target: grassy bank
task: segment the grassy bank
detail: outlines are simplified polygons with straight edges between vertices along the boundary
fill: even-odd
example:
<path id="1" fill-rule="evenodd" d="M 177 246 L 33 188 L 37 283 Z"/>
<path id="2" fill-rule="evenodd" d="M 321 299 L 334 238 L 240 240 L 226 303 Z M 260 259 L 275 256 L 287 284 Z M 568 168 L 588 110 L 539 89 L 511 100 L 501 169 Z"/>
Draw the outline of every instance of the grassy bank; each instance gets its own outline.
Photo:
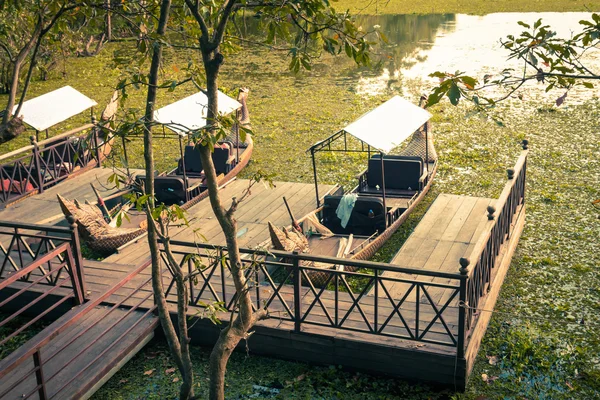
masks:
<path id="1" fill-rule="evenodd" d="M 239 353 L 232 358 L 227 373 L 227 399 L 258 398 L 374 399 L 465 398 L 531 398 L 584 399 L 597 398 L 600 390 L 600 319 L 600 280 L 597 269 L 600 264 L 600 224 L 590 202 L 600 196 L 600 106 L 596 98 L 583 105 L 552 108 L 546 104 L 502 105 L 497 112 L 504 116 L 508 126 L 503 129 L 486 120 L 465 117 L 466 109 L 442 105 L 433 109 L 436 143 L 440 156 L 440 169 L 431 193 L 411 218 L 375 258 L 387 262 L 439 192 L 497 197 L 505 181 L 505 169 L 513 164 L 519 152 L 518 144 L 524 137 L 531 141 L 528 182 L 526 227 L 474 369 L 474 374 L 464 395 L 390 379 L 341 371 L 336 367 L 316 367 Z M 275 53 L 257 50 L 227 58 L 222 86 L 231 90 L 243 84 L 251 88 L 250 104 L 256 149 L 245 177 L 258 169 L 276 173 L 278 180 L 311 182 L 310 160 L 303 150 L 400 90 L 397 85 L 379 97 L 360 97 L 354 92 L 358 73 L 345 61 L 318 63 L 310 74 L 296 76 L 286 72 L 287 60 Z M 169 369 L 174 366 L 162 344 L 153 342 L 97 392 L 96 399 L 163 399 L 176 397 L 180 377 Z M 107 102 L 120 74 L 111 63 L 112 53 L 123 45 L 109 44 L 98 57 L 69 59 L 66 79 L 55 73 L 49 81 L 32 83 L 30 98 L 67 84 L 103 103 Z M 326 153 L 319 161 L 324 184 L 346 180 L 361 168 L 359 160 Z M 200 398 L 205 397 L 209 350 L 194 348 L 193 355 Z M 157 140 L 157 162 L 162 170 L 173 164 L 178 152 L 176 144 Z M 159 107 L 193 92 L 193 87 L 183 86 L 172 93 L 160 92 Z M 173 78 L 185 62 L 168 51 L 164 72 Z M 138 109 L 143 105 L 144 91 L 133 91 L 125 107 Z M 132 141 L 131 166 L 141 166 L 141 146 Z M 569 5 L 573 11 L 587 3 L 566 0 L 543 3 Z M 0 148 L 0 152 L 28 143 L 23 137 Z M 85 115 L 57 127 L 57 132 L 83 122 Z M 416 97 L 416 84 L 402 81 L 403 88 Z M 517 2 L 486 2 L 486 11 L 497 11 L 493 7 Z M 525 5 L 540 12 L 545 6 L 531 1 Z M 270 395 L 259 387 L 274 389 L 279 393 Z M 420 12 L 416 1 L 408 12 Z M 120 163 L 118 148 L 113 161 Z"/>
<path id="2" fill-rule="evenodd" d="M 519 0 L 425 0 L 421 1 L 403 0 L 340 0 L 332 3 L 337 10 L 350 10 L 355 13 L 372 14 L 424 14 L 433 13 L 438 14 L 449 13 L 475 14 L 480 15 L 499 12 L 560 12 L 583 11 L 600 11 L 600 1 L 596 0 L 529 0 L 525 1 Z"/>

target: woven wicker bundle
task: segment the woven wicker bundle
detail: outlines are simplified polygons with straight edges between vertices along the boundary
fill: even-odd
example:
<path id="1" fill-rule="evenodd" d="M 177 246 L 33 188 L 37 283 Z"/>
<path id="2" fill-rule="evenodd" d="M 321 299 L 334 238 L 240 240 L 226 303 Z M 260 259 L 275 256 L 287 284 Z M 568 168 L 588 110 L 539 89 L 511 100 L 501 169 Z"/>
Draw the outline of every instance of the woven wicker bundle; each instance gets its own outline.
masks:
<path id="1" fill-rule="evenodd" d="M 70 201 L 59 195 L 57 195 L 59 203 L 65 217 L 72 215 L 76 219 L 81 237 L 91 250 L 103 254 L 110 254 L 116 251 L 118 248 L 145 233 L 146 229 L 140 227 L 136 228 L 118 228 L 110 226 L 104 219 L 101 211 L 97 206 L 90 204 L 81 204 L 76 200 Z"/>
<path id="2" fill-rule="evenodd" d="M 435 162 L 438 158 L 433 141 L 433 135 L 431 131 L 426 136 L 425 129 L 420 129 L 413 134 L 411 140 L 407 146 L 401 153 L 401 155 L 408 156 L 417 156 L 421 157 L 424 161 L 429 162 Z M 427 152 L 425 145 L 427 142 Z"/>
<path id="3" fill-rule="evenodd" d="M 269 221 L 268 223 L 272 244 L 276 250 L 281 250 L 290 252 L 294 251 L 305 252 L 309 252 L 309 246 L 306 237 L 301 233 L 293 229 L 282 228 L 284 229 L 282 230 L 276 227 Z"/>

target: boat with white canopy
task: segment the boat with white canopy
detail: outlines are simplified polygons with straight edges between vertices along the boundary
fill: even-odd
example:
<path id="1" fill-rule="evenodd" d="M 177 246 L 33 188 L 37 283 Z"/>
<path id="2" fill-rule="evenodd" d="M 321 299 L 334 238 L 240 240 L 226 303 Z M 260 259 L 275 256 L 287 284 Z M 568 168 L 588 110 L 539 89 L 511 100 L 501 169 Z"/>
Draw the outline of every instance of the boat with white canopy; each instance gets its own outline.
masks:
<path id="1" fill-rule="evenodd" d="M 395 96 L 324 140 L 308 148 L 312 158 L 316 195 L 316 210 L 294 222 L 296 229 L 278 231 L 272 227 L 271 238 L 276 248 L 295 249 L 321 255 L 365 259 L 371 258 L 407 218 L 431 187 L 437 168 L 437 155 L 433 146 L 429 121 L 432 115 L 423 108 L 415 105 L 401 97 Z M 321 152 L 367 153 L 368 167 L 358 175 L 356 186 L 346 192 L 339 186 L 321 199 L 318 189 L 318 178 L 316 156 Z M 298 245 L 298 239 L 293 237 L 299 227 L 306 238 L 305 249 Z M 410 137 L 411 141 L 402 151 L 394 151 Z M 358 139 L 359 146 L 351 146 L 349 136 Z"/>
<path id="2" fill-rule="evenodd" d="M 94 114 L 94 108 L 98 103 L 94 100 L 86 96 L 70 86 L 65 86 L 58 89 L 24 102 L 17 117 L 22 118 L 23 122 L 35 129 L 36 133 L 36 140 L 39 140 L 39 136 L 40 132 L 44 132 L 47 140 L 49 136 L 48 129 L 54 126 L 89 109 L 91 120 Z M 12 112 L 14 114 L 18 110 L 18 105 L 15 105 Z"/>
<path id="3" fill-rule="evenodd" d="M 208 125 L 207 116 L 208 99 L 205 92 L 201 91 L 154 111 L 154 119 L 162 128 L 162 137 L 175 137 L 179 143 L 180 158 L 175 168 L 155 177 L 155 196 L 158 202 L 167 205 L 177 204 L 184 208 L 188 208 L 202 199 L 207 195 L 204 170 L 200 156 L 199 144 L 195 143 L 194 134 Z M 245 127 L 249 126 L 250 120 L 246 102 L 249 90 L 241 87 L 237 100 L 230 97 L 219 91 L 218 96 L 219 113 L 222 117 L 235 113 L 236 122 L 227 136 L 216 143 L 212 152 L 212 159 L 217 175 L 219 185 L 223 185 L 235 177 L 249 162 L 253 148 L 253 143 L 249 134 L 242 140 L 240 136 L 240 126 Z M 142 187 L 145 180 L 145 175 L 141 174 L 134 177 L 136 184 L 130 190 Z M 123 144 L 126 164 L 128 164 L 125 140 Z"/>
<path id="4" fill-rule="evenodd" d="M 155 178 L 155 196 L 158 201 L 167 205 L 178 204 L 186 208 L 196 203 L 205 196 L 206 189 L 204 169 L 200 156 L 200 152 L 193 140 L 193 133 L 207 127 L 207 118 L 208 99 L 205 93 L 201 91 L 157 110 L 154 115 L 155 121 L 161 124 L 165 128 L 176 134 L 179 140 L 180 158 L 177 167 L 166 174 Z M 253 143 L 250 135 L 246 135 L 245 140 L 241 141 L 239 125 L 235 125 L 229 135 L 215 144 L 212 154 L 212 159 L 218 178 L 218 185 L 222 185 L 235 177 L 249 162 L 253 148 Z M 219 115 L 225 116 L 235 113 L 237 121 L 242 125 L 248 125 L 250 120 L 246 102 L 248 94 L 248 89 L 242 88 L 239 92 L 238 100 L 234 99 L 219 91 L 218 96 Z M 145 177 L 141 176 L 137 178 L 140 182 Z"/>
<path id="5" fill-rule="evenodd" d="M 94 116 L 94 108 L 98 103 L 70 86 L 66 86 L 24 102 L 20 110 L 15 106 L 13 110 L 23 122 L 33 128 L 37 134 L 31 136 L 31 144 L 0 156 L 0 208 L 6 207 L 28 196 L 40 193 L 64 180 L 101 165 L 111 151 L 112 139 L 103 135 Z M 49 137 L 49 129 L 90 109 L 90 122 L 68 131 Z M 100 118 L 106 121 L 113 119 L 117 106 L 117 98 L 116 93 Z M 45 132 L 46 139 L 40 140 L 40 132 Z"/>

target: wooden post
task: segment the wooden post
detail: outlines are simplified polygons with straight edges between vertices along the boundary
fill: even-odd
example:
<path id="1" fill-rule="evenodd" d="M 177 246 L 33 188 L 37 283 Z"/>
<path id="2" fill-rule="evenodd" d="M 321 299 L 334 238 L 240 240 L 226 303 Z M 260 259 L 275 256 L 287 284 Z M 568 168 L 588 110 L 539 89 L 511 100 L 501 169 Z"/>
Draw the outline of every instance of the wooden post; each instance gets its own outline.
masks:
<path id="1" fill-rule="evenodd" d="M 293 251 L 293 258 L 294 284 L 294 323 L 296 333 L 301 331 L 301 292 L 301 274 L 299 262 L 299 255 L 298 251 Z"/>
<path id="2" fill-rule="evenodd" d="M 37 384 L 39 387 L 38 391 L 38 395 L 40 400 L 44 400 L 48 399 L 46 391 L 45 383 L 42 368 L 42 362 L 40 352 L 37 348 L 36 351 L 33 355 L 33 358 L 35 370 Z"/>
<path id="3" fill-rule="evenodd" d="M 80 243 L 76 219 L 73 215 L 69 215 L 67 219 L 69 223 L 71 231 L 71 245 L 73 253 L 73 257 L 77 268 L 77 275 L 84 298 L 87 293 L 85 283 L 85 276 L 83 268 L 83 259 L 82 257 Z"/>
<path id="4" fill-rule="evenodd" d="M 459 270 L 461 276 L 460 283 L 459 304 L 458 327 L 457 356 L 459 360 L 464 358 L 465 342 L 466 309 L 468 305 L 467 298 L 467 293 L 468 267 L 470 263 L 470 259 L 462 257 L 459 261 L 461 267 Z"/>
<path id="5" fill-rule="evenodd" d="M 38 190 L 40 194 L 44 192 L 44 185 L 42 173 L 41 168 L 41 163 L 39 147 L 35 137 L 30 135 L 30 141 L 33 146 L 33 161 L 35 165 L 36 172 L 38 183 L 37 181 Z"/>
<path id="6" fill-rule="evenodd" d="M 378 290 L 379 282 L 379 269 L 375 269 L 374 274 L 375 278 L 374 297 L 374 333 L 378 333 L 378 308 L 379 288 Z"/>

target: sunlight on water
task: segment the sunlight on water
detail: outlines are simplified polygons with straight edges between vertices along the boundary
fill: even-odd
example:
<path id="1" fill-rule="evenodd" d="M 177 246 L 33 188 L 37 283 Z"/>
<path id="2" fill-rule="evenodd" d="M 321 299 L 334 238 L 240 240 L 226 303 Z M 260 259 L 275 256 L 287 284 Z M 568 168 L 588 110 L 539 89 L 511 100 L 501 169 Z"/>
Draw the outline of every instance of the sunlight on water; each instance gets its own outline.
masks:
<path id="1" fill-rule="evenodd" d="M 432 26 L 431 41 L 417 37 L 412 49 L 401 55 L 401 61 L 396 53 L 392 65 L 385 65 L 380 75 L 360 78 L 356 89 L 358 94 L 371 95 L 383 93 L 390 85 L 390 81 L 403 80 L 420 80 L 422 89 L 426 90 L 437 83 L 437 79 L 429 78 L 429 74 L 436 71 L 452 72 L 463 71 L 481 80 L 485 74 L 496 74 L 505 68 L 522 69 L 522 64 L 514 60 L 507 61 L 508 51 L 501 48 L 499 41 L 511 33 L 516 36 L 525 29 L 516 24 L 521 21 L 532 24 L 539 18 L 558 32 L 557 37 L 566 38 L 581 30 L 579 20 L 591 18 L 591 13 L 499 13 L 482 16 L 476 16 L 459 14 L 449 18 L 436 27 Z M 554 91 L 545 96 L 544 85 L 538 85 L 534 82 L 529 82 L 526 95 L 537 97 L 541 96 L 558 97 L 562 92 Z M 576 88 L 569 93 L 569 103 L 573 104 L 578 99 L 588 98 L 597 91 Z M 587 64 L 595 67 L 600 66 L 600 49 L 587 53 L 585 59 Z M 392 34 L 391 42 L 398 39 Z M 382 29 L 385 33 L 387 27 L 382 24 Z M 400 42 L 395 41 L 394 46 L 399 46 Z M 418 16 L 415 18 L 426 18 L 429 16 Z"/>

